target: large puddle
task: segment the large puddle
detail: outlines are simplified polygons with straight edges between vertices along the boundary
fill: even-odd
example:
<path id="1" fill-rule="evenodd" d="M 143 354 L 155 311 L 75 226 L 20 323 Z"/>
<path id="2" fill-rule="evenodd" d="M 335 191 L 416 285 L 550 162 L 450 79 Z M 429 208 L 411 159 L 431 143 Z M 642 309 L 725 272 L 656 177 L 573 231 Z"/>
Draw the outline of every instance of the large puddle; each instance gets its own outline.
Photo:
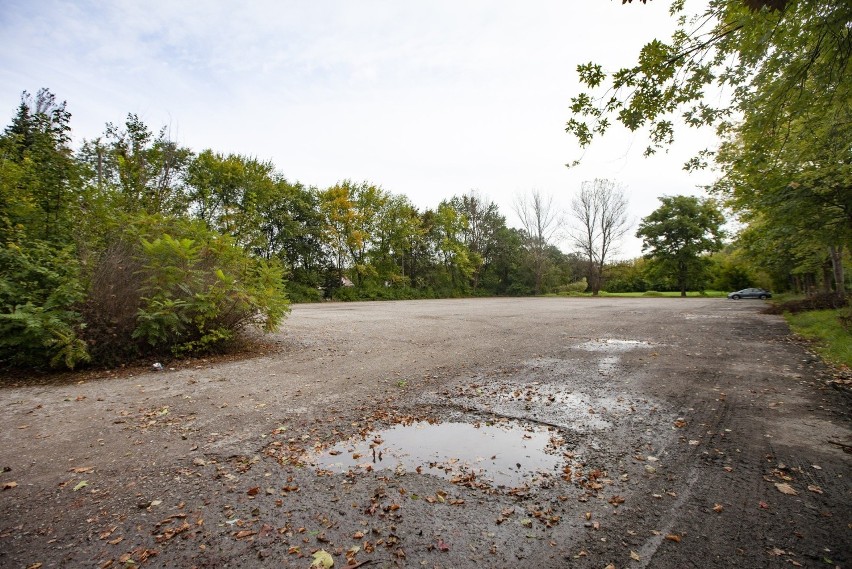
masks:
<path id="1" fill-rule="evenodd" d="M 319 469 L 335 471 L 390 469 L 397 472 L 412 471 L 436 475 L 453 481 L 472 480 L 492 486 L 515 487 L 536 482 L 537 479 L 559 474 L 559 468 L 563 461 L 563 442 L 556 432 L 541 429 L 525 428 L 513 423 L 496 424 L 438 423 L 417 422 L 409 425 L 400 425 L 369 433 L 366 437 L 348 440 L 309 457 L 307 461 Z"/>

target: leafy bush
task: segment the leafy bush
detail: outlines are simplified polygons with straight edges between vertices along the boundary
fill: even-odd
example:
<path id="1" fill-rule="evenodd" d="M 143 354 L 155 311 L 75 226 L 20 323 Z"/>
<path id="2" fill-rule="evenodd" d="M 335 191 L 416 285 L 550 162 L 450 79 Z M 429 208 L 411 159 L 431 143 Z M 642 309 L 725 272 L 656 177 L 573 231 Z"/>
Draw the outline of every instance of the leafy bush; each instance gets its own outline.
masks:
<path id="1" fill-rule="evenodd" d="M 73 367 L 90 359 L 85 343 L 78 335 L 82 327 L 80 314 L 73 308 L 84 297 L 79 278 L 79 266 L 70 248 L 57 248 L 45 242 L 33 240 L 23 243 L 8 243 L 0 249 L 0 362 L 18 366 L 47 367 Z"/>
<path id="2" fill-rule="evenodd" d="M 252 324 L 267 331 L 275 330 L 290 307 L 284 291 L 283 270 L 279 263 L 248 258 L 229 236 L 208 233 L 205 240 L 178 238 L 165 234 L 152 240 L 141 238 L 142 271 L 144 276 L 140 291 L 143 304 L 137 314 L 137 326 L 131 335 L 157 351 L 167 347 L 175 354 L 208 351 L 233 339 L 237 332 Z"/>
<path id="3" fill-rule="evenodd" d="M 229 236 L 220 235 L 195 222 L 144 216 L 129 225 L 121 235 L 117 236 L 101 257 L 92 277 L 86 311 L 90 326 L 87 336 L 99 361 L 110 362 L 141 355 L 170 353 L 174 355 L 206 352 L 221 348 L 249 325 L 274 331 L 290 308 L 284 288 L 283 269 L 277 261 L 270 262 L 249 257 Z"/>
<path id="4" fill-rule="evenodd" d="M 287 295 L 291 302 L 296 303 L 307 303 L 320 302 L 323 300 L 324 294 L 322 290 L 316 287 L 290 281 L 289 280 L 286 284 Z"/>
<path id="5" fill-rule="evenodd" d="M 772 304 L 763 311 L 770 314 L 781 314 L 788 312 L 794 314 L 807 311 L 837 309 L 842 308 L 848 305 L 848 298 L 837 294 L 833 292 L 820 292 L 809 296 L 803 299 L 796 299 Z"/>
<path id="6" fill-rule="evenodd" d="M 569 295 L 574 294 L 578 294 L 582 293 L 586 291 L 588 287 L 587 279 L 584 277 L 578 281 L 573 282 L 568 284 L 557 287 L 556 292 L 559 294 L 567 294 Z"/>

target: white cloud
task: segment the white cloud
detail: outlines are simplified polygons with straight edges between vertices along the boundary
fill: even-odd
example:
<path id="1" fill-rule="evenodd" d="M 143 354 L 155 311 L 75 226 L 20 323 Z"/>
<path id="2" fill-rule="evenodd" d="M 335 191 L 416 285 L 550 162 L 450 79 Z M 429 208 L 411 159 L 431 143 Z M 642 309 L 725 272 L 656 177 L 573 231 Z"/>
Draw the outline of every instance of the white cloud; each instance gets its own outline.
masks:
<path id="1" fill-rule="evenodd" d="M 0 15 L 0 30 L 6 46 L 0 71 L 0 113 L 12 116 L 21 91 L 47 87 L 68 103 L 77 138 L 98 136 L 105 122 L 121 122 L 128 112 L 138 113 L 153 129 L 169 123 L 181 142 L 193 148 L 244 153 L 272 160 L 289 178 L 323 187 L 343 178 L 366 179 L 408 196 L 420 207 L 434 207 L 442 199 L 476 188 L 497 202 L 510 220 L 513 194 L 536 188 L 554 194 L 565 207 L 582 180 L 603 177 L 618 179 L 629 188 L 634 215 L 641 218 L 657 207 L 657 195 L 692 192 L 697 182 L 680 170 L 681 163 L 704 141 L 684 135 L 669 155 L 643 160 L 644 139 L 616 132 L 587 152 L 582 167 L 570 170 L 563 166 L 579 154 L 565 130 L 570 96 L 577 91 L 575 65 L 593 59 L 612 69 L 632 62 L 639 47 L 654 35 L 666 35 L 671 27 L 664 2 L 623 6 L 617 1 L 515 3 L 498 1 L 364 2 L 224 2 L 180 1 L 87 3 L 11 0 Z M 635 240 L 622 247 L 627 256 L 640 253 Z"/>

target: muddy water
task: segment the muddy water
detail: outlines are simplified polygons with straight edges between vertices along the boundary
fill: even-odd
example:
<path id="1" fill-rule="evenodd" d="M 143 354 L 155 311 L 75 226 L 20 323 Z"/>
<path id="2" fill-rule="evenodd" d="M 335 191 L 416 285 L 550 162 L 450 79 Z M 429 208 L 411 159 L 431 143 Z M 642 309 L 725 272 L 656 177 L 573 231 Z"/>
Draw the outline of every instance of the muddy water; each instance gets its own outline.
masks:
<path id="1" fill-rule="evenodd" d="M 413 471 L 431 474 L 449 479 L 473 473 L 477 480 L 496 486 L 515 487 L 534 482 L 539 478 L 557 474 L 563 461 L 561 441 L 553 432 L 543 429 L 526 428 L 514 423 L 495 424 L 450 422 L 434 424 L 419 422 L 409 425 L 399 425 L 340 443 L 307 459 L 317 468 L 339 472 L 345 472 L 351 469 Z"/>

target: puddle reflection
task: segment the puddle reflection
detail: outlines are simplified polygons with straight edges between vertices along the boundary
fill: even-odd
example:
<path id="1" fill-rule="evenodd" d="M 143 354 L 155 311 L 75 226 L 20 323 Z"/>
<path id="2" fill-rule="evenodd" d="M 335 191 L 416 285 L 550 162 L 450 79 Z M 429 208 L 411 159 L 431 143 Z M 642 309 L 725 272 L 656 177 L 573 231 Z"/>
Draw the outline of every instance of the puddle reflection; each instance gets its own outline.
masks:
<path id="1" fill-rule="evenodd" d="M 370 433 L 365 437 L 340 443 L 308 459 L 316 468 L 344 473 L 351 469 L 381 469 L 418 471 L 451 479 L 463 474 L 475 474 L 477 479 L 490 481 L 495 486 L 518 486 L 532 481 L 539 475 L 556 473 L 562 462 L 562 441 L 555 432 L 542 429 L 524 428 L 516 424 L 502 424 L 436 423 L 419 422 L 409 425 L 400 425 Z"/>

